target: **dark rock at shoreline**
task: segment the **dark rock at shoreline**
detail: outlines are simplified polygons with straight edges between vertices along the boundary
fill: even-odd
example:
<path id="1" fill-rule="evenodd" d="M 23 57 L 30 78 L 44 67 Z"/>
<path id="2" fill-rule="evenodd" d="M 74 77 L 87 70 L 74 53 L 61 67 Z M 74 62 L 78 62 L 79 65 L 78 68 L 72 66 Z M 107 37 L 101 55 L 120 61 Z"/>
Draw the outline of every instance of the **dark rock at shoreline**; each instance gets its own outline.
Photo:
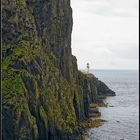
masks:
<path id="1" fill-rule="evenodd" d="M 98 81 L 97 87 L 98 93 L 99 95 L 103 97 L 104 95 L 104 97 L 109 96 L 115 96 L 115 92 L 108 88 L 106 84 L 101 81 Z"/>
<path id="2" fill-rule="evenodd" d="M 97 108 L 92 108 L 91 110 L 90 108 L 90 113 L 98 113 L 99 111 L 99 109 Z"/>

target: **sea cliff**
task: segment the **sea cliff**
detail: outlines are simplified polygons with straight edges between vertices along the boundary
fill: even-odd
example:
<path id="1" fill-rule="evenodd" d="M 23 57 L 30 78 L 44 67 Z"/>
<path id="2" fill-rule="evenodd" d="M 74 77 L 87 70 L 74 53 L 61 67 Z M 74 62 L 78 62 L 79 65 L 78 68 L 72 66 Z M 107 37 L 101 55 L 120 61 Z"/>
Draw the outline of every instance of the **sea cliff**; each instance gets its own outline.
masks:
<path id="1" fill-rule="evenodd" d="M 72 55 L 71 46 L 71 36 L 73 23 L 72 16 L 72 9 L 70 5 L 70 0 L 3 0 L 2 3 L 2 119 L 3 123 L 2 136 L 3 140 L 77 140 L 81 140 L 81 130 L 78 123 L 88 120 L 90 116 L 89 114 L 90 104 L 102 101 L 101 100 L 101 96 L 115 95 L 116 94 L 102 82 L 97 79 L 93 74 L 85 74 L 78 70 L 76 57 Z"/>

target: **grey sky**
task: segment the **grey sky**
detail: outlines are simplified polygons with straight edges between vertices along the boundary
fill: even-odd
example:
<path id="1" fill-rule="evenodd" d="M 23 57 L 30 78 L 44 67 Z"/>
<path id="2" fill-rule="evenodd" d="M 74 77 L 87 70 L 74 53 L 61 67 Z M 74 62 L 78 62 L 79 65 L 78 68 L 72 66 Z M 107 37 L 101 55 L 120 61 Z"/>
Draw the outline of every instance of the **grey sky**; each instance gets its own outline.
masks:
<path id="1" fill-rule="evenodd" d="M 91 68 L 98 69 L 138 69 L 138 39 L 139 35 L 138 30 L 138 22 L 139 24 L 138 17 L 138 0 L 71 0 L 73 11 L 73 15 L 74 21 L 72 37 L 72 46 L 73 54 L 77 56 L 78 61 L 78 65 L 80 69 L 86 68 L 86 63 L 89 62 Z"/>

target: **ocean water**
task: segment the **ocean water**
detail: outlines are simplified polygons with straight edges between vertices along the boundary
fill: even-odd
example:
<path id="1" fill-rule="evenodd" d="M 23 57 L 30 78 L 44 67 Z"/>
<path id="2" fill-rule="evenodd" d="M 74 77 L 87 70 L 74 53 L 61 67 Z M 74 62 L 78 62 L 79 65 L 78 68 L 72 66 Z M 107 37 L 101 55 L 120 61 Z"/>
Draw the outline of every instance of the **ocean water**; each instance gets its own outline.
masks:
<path id="1" fill-rule="evenodd" d="M 97 79 L 99 79 L 106 83 L 110 88 L 116 92 L 116 96 L 114 97 L 109 97 L 104 101 L 108 103 L 113 107 L 109 107 L 105 108 L 105 107 L 99 109 L 102 114 L 100 118 L 106 120 L 105 124 L 99 127 L 90 129 L 89 128 L 88 133 L 89 137 L 88 140 L 118 140 L 122 139 L 127 140 L 139 140 L 139 75 L 138 71 L 120 70 L 94 70 L 91 72 L 99 78 Z"/>

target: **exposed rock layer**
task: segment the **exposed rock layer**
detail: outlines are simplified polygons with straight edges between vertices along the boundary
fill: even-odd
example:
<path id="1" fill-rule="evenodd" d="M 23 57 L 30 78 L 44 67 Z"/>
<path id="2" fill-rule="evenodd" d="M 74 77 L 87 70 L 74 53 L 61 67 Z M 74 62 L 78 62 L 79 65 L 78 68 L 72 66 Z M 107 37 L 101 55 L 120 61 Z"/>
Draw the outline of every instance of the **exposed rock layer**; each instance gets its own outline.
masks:
<path id="1" fill-rule="evenodd" d="M 2 50 L 2 70 L 2 98 L 3 98 L 2 102 L 3 108 L 2 107 L 3 125 L 3 140 L 69 140 L 80 139 L 80 132 L 78 126 L 78 122 L 88 119 L 89 115 L 89 107 L 90 103 L 95 102 L 99 100 L 98 95 L 107 95 L 111 93 L 114 95 L 114 92 L 109 89 L 106 85 L 90 74 L 84 74 L 77 69 L 77 62 L 76 57 L 72 55 L 71 50 L 72 15 L 72 10 L 70 6 L 70 0 L 2 0 L 2 41 L 3 45 Z"/>

